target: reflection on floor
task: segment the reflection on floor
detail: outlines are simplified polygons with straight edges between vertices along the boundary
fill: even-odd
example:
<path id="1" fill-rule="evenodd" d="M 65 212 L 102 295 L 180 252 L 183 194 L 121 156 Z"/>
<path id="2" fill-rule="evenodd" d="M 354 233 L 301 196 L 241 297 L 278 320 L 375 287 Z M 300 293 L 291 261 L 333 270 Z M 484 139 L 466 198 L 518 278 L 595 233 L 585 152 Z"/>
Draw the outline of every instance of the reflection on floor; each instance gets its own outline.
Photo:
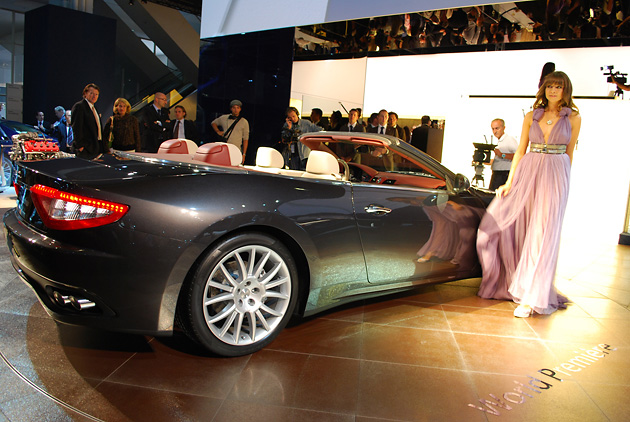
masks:
<path id="1" fill-rule="evenodd" d="M 7 361 L 0 363 L 0 421 L 247 421 L 556 421 L 626 421 L 630 412 L 630 299 L 630 246 L 562 244 L 557 285 L 573 302 L 568 309 L 548 316 L 519 319 L 512 317 L 513 303 L 479 299 L 476 295 L 478 280 L 425 287 L 406 295 L 361 302 L 307 320 L 294 322 L 268 348 L 251 356 L 228 359 L 212 357 L 181 336 L 165 339 L 109 333 L 54 324 L 11 267 L 5 245 L 0 248 L 0 350 Z"/>

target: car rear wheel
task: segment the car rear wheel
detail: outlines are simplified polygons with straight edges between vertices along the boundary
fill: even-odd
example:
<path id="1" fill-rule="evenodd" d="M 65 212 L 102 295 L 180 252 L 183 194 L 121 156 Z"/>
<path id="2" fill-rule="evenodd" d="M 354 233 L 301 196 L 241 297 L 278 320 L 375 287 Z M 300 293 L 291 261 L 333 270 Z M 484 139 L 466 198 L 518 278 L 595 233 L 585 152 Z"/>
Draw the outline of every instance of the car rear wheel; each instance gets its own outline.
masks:
<path id="1" fill-rule="evenodd" d="M 295 262 L 286 247 L 276 239 L 260 233 L 249 233 L 234 236 L 223 241 L 206 256 L 197 270 L 185 294 L 184 306 L 180 309 L 184 314 L 179 316 L 185 323 L 187 333 L 212 352 L 226 356 L 237 356 L 249 354 L 261 349 L 270 343 L 285 326 L 292 314 L 297 298 L 297 272 Z"/>

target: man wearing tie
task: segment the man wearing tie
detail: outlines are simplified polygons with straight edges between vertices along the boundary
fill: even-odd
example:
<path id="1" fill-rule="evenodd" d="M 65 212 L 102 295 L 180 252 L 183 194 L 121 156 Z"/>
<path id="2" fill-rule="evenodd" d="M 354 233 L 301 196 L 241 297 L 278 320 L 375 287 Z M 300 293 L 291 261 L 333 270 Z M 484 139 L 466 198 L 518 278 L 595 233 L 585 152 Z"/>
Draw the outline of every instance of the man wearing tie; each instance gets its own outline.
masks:
<path id="1" fill-rule="evenodd" d="M 58 141 L 60 150 L 66 152 L 70 152 L 74 137 L 73 129 L 71 125 L 71 110 L 65 110 L 65 119 L 60 122 L 59 124 L 54 127 L 53 135 Z"/>
<path id="2" fill-rule="evenodd" d="M 44 134 L 49 134 L 51 133 L 50 128 L 51 126 L 49 122 L 44 121 L 44 112 L 40 111 L 36 113 L 36 124 L 34 125 L 36 129 L 37 129 Z"/>
<path id="3" fill-rule="evenodd" d="M 143 151 L 153 153 L 157 152 L 161 143 L 166 140 L 171 138 L 171 134 L 167 132 L 170 121 L 168 108 L 166 107 L 167 101 L 166 95 L 158 91 L 154 95 L 154 100 L 152 104 L 144 108 L 140 119 L 140 126 L 142 141 L 142 145 Z"/>
<path id="4" fill-rule="evenodd" d="M 365 132 L 365 127 L 358 123 L 358 111 L 355 109 L 351 109 L 348 114 L 348 125 L 341 125 L 340 131 L 349 132 Z"/>
<path id="5" fill-rule="evenodd" d="M 388 111 L 383 109 L 378 114 L 377 118 L 378 126 L 368 128 L 368 132 L 388 135 L 396 137 L 397 135 L 396 130 L 392 127 L 387 125 L 388 119 L 389 119 L 389 115 Z"/>
<path id="6" fill-rule="evenodd" d="M 97 85 L 90 83 L 83 89 L 83 99 L 74 105 L 71 112 L 73 137 L 72 148 L 77 157 L 88 159 L 94 159 L 99 157 L 105 151 L 105 146 L 103 142 L 100 115 L 95 107 L 97 101 L 100 93 L 100 89 Z"/>
<path id="7" fill-rule="evenodd" d="M 175 113 L 175 120 L 171 121 L 170 130 L 172 139 L 186 139 L 191 140 L 197 144 L 199 144 L 199 135 L 195 124 L 193 121 L 184 119 L 187 114 L 185 108 L 178 104 L 174 109 Z"/>

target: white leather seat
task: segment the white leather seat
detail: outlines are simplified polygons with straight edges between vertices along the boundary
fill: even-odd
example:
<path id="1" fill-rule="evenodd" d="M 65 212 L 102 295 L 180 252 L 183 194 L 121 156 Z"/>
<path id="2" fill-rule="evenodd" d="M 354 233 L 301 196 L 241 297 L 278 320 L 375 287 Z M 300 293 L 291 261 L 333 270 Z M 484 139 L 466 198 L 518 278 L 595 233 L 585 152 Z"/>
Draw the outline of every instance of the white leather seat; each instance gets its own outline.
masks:
<path id="1" fill-rule="evenodd" d="M 341 176 L 339 173 L 339 165 L 335 157 L 327 152 L 321 151 L 311 151 L 307 161 L 306 170 L 302 177 L 312 178 L 316 178 L 332 180 L 340 180 Z"/>
<path id="2" fill-rule="evenodd" d="M 268 169 L 280 169 L 284 167 L 284 159 L 281 153 L 275 149 L 270 147 L 259 147 L 256 154 L 256 167 Z"/>

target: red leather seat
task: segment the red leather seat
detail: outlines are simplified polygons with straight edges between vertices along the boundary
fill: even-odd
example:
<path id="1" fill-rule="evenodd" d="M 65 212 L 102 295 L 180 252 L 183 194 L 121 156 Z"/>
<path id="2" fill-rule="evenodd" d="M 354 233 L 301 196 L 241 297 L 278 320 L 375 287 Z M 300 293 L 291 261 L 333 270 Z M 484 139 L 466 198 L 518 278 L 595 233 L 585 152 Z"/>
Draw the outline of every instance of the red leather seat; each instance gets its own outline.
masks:
<path id="1" fill-rule="evenodd" d="M 162 142 L 157 153 L 185 154 L 191 154 L 195 153 L 197 149 L 197 145 L 192 141 L 184 139 L 173 139 Z"/>
<path id="2" fill-rule="evenodd" d="M 232 166 L 228 145 L 225 143 L 208 143 L 210 144 L 205 144 L 199 147 L 193 158 L 195 160 L 202 161 L 206 163 L 225 166 Z"/>

